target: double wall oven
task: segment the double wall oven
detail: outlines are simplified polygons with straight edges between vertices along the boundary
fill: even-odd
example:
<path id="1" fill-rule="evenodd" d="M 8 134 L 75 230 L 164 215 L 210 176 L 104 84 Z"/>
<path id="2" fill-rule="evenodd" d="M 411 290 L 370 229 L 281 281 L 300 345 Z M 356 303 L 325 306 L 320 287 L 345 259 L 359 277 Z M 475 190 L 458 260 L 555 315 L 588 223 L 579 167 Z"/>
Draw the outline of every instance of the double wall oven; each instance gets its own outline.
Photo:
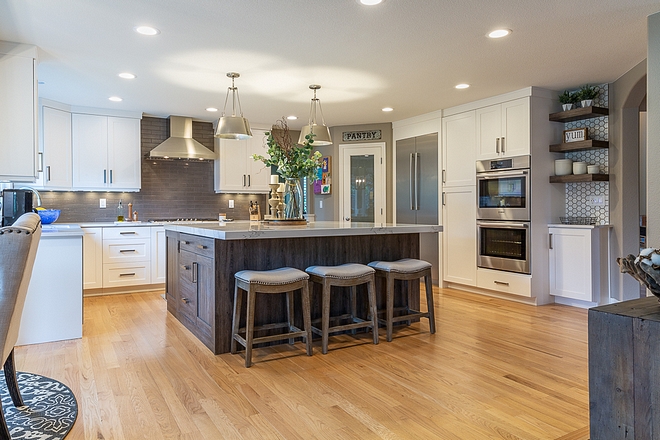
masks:
<path id="1" fill-rule="evenodd" d="M 530 274 L 530 243 L 531 231 L 530 186 L 530 156 L 518 156 L 514 157 L 480 161 L 476 162 L 477 174 L 477 205 L 478 267 L 526 274 Z"/>

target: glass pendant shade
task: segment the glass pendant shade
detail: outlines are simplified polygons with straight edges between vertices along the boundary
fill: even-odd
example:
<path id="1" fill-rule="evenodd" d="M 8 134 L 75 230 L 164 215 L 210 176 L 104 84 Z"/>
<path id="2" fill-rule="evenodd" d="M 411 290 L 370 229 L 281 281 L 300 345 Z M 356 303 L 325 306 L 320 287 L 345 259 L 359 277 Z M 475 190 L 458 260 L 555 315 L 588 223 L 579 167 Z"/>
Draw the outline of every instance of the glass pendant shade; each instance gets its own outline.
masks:
<path id="1" fill-rule="evenodd" d="M 230 72 L 226 75 L 232 79 L 232 86 L 228 88 L 222 116 L 219 118 L 215 134 L 215 137 L 226 139 L 243 140 L 250 138 L 252 135 L 248 120 L 243 115 L 237 88 L 234 84 L 234 79 L 241 75 L 234 72 Z M 226 109 L 230 93 L 232 97 L 232 112 L 231 116 L 226 116 Z M 237 117 L 236 110 L 238 105 L 239 114 Z"/>
<path id="2" fill-rule="evenodd" d="M 311 85 L 308 87 L 314 91 L 314 96 L 311 102 L 309 124 L 302 128 L 298 143 L 303 145 L 305 142 L 305 137 L 310 134 L 314 134 L 313 141 L 313 145 L 320 146 L 330 145 L 333 143 L 331 138 L 329 129 L 325 124 L 320 101 L 316 96 L 316 91 L 322 87 L 319 85 Z M 317 108 L 321 118 L 321 124 L 317 124 Z"/>

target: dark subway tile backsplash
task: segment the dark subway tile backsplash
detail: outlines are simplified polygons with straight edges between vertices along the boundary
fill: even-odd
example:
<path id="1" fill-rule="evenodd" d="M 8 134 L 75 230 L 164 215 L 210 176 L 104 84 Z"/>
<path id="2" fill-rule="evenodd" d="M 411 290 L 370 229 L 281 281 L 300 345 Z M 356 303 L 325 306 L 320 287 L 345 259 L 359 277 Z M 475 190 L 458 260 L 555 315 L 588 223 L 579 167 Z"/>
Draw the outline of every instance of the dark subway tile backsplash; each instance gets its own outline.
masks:
<path id="1" fill-rule="evenodd" d="M 226 213 L 228 218 L 249 220 L 249 201 L 258 201 L 261 207 L 262 215 L 268 206 L 266 195 L 232 194 L 214 194 L 214 174 L 212 162 L 184 161 L 157 161 L 144 159 L 149 151 L 169 137 L 169 119 L 143 117 L 141 124 L 142 184 L 140 191 L 123 193 L 111 192 L 87 192 L 75 191 L 69 192 L 41 191 L 43 207 L 62 210 L 58 223 L 99 221 L 106 222 L 116 220 L 116 208 L 121 198 L 125 211 L 129 202 L 133 204 L 133 210 L 138 211 L 140 220 L 176 218 L 217 218 L 219 212 Z M 208 148 L 214 151 L 214 139 L 213 124 L 193 121 L 193 137 Z M 99 201 L 102 197 L 107 200 L 107 208 L 103 209 L 99 208 Z M 229 200 L 234 200 L 235 205 L 233 209 L 228 208 Z"/>

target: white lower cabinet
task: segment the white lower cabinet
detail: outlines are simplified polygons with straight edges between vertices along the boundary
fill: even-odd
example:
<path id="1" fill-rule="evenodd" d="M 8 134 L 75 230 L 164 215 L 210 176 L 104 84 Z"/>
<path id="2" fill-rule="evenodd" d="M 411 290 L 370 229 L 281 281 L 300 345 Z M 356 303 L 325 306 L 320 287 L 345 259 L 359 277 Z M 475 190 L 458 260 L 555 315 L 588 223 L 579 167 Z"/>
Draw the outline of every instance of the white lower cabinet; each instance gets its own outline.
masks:
<path id="1" fill-rule="evenodd" d="M 444 282 L 452 282 L 470 286 L 476 286 L 477 237 L 476 232 L 476 190 L 475 186 L 445 188 L 443 192 L 443 278 Z"/>
<path id="2" fill-rule="evenodd" d="M 103 229 L 99 227 L 83 228 L 83 289 L 95 289 L 103 287 L 103 246 L 102 235 Z"/>
<path id="3" fill-rule="evenodd" d="M 151 284 L 166 283 L 166 239 L 164 227 L 160 226 L 161 227 L 151 227 Z"/>
<path id="4" fill-rule="evenodd" d="M 609 285 L 607 269 L 608 227 L 550 225 L 549 230 L 549 274 L 550 294 L 559 297 L 591 302 L 598 302 L 603 289 L 607 290 Z"/>
<path id="5" fill-rule="evenodd" d="M 532 275 L 521 274 L 496 270 L 477 268 L 477 287 L 506 293 L 528 297 L 532 296 L 531 287 Z"/>

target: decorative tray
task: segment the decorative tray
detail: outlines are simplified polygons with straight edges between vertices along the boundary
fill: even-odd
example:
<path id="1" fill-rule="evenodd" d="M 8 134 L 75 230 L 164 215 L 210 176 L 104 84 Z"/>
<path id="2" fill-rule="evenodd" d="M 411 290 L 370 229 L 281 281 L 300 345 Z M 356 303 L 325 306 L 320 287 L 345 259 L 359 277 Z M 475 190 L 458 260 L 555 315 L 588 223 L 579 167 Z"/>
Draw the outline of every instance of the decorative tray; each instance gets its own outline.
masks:
<path id="1" fill-rule="evenodd" d="M 560 221 L 562 224 L 577 225 L 596 225 L 597 217 L 580 217 L 568 216 L 566 217 L 560 217 Z"/>

